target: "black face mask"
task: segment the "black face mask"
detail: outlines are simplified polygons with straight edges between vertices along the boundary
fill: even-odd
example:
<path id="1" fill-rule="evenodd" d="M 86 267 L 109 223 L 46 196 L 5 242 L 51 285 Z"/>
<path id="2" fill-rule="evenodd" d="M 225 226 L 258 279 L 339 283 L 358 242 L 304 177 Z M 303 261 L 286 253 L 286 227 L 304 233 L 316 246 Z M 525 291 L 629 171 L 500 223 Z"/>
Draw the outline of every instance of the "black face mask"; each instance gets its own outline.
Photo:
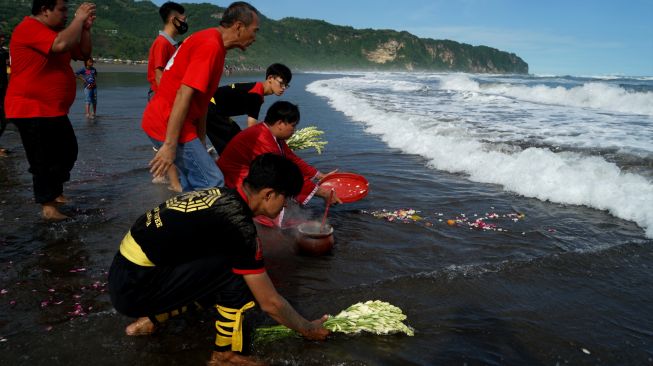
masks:
<path id="1" fill-rule="evenodd" d="M 173 22 L 173 24 L 175 27 L 178 33 L 181 35 L 185 34 L 188 30 L 188 23 L 181 20 L 177 18 L 174 19 L 179 23 L 178 25 Z"/>

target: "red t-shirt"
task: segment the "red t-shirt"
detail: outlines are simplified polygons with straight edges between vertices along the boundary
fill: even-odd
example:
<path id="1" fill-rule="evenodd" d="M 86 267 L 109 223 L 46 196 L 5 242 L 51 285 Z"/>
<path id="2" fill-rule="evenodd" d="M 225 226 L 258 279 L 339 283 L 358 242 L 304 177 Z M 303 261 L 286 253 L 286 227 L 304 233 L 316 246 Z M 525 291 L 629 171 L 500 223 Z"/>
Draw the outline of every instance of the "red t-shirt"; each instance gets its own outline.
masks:
<path id="1" fill-rule="evenodd" d="M 66 115 L 75 98 L 76 91 L 75 76 L 70 64 L 71 58 L 70 52 L 52 53 L 51 48 L 58 33 L 34 18 L 27 17 L 16 27 L 13 33 L 10 45 L 11 69 L 11 75 L 5 99 L 6 118 L 56 117 Z"/>
<path id="2" fill-rule="evenodd" d="M 229 188 L 236 188 L 240 186 L 245 178 L 248 174 L 250 165 L 256 156 L 267 153 L 272 153 L 283 156 L 292 161 L 299 167 L 304 179 L 302 190 L 295 198 L 300 204 L 305 205 L 313 196 L 316 193 L 318 186 L 311 180 L 317 176 L 318 170 L 307 163 L 295 154 L 287 145 L 285 141 L 276 139 L 263 121 L 257 124 L 247 128 L 237 134 L 229 142 L 224 150 L 217 160 L 217 164 L 224 176 L 225 182 L 225 186 Z"/>
<path id="3" fill-rule="evenodd" d="M 147 78 L 150 84 L 150 89 L 156 93 L 158 86 L 156 83 L 156 78 L 155 69 L 159 68 L 163 69 L 176 50 L 176 48 L 164 35 L 159 35 L 153 42 L 149 51 L 148 63 Z"/>
<path id="4" fill-rule="evenodd" d="M 149 136 L 160 141 L 165 141 L 166 131 L 169 117 L 178 91 L 182 84 L 195 89 L 186 118 L 183 123 L 178 142 L 185 143 L 197 137 L 196 121 L 207 112 L 209 100 L 216 90 L 223 71 L 226 52 L 220 32 L 215 28 L 210 28 L 193 34 L 182 43 L 167 64 L 159 85 L 157 92 L 146 107 L 142 120 L 142 127 Z"/>

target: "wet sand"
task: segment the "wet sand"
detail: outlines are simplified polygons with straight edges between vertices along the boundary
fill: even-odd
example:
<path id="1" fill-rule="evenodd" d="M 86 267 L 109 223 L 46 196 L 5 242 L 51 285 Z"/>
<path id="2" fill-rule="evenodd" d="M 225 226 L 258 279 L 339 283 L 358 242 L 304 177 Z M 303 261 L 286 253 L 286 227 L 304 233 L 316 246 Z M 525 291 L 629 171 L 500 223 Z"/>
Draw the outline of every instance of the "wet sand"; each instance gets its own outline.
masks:
<path id="1" fill-rule="evenodd" d="M 470 182 L 461 175 L 438 172 L 427 167 L 423 159 L 395 151 L 340 113 L 334 112 L 325 101 L 304 91 L 305 84 L 329 75 L 298 74 L 284 99 L 300 103 L 303 126 L 314 125 L 325 131 L 328 144 L 322 156 L 307 150 L 300 155 L 324 171 L 337 168 L 362 174 L 370 181 L 370 194 L 360 202 L 330 208 L 329 223 L 334 227 L 335 247 L 330 255 L 319 257 L 298 256 L 287 233 L 261 228 L 268 271 L 279 291 L 304 315 L 312 319 L 326 313 L 334 314 L 356 302 L 377 299 L 397 304 L 408 316 L 407 323 L 416 329 L 415 336 L 334 335 L 326 343 L 290 339 L 254 349 L 256 355 L 275 365 L 419 365 L 466 364 L 527 365 L 649 364 L 653 355 L 653 315 L 649 309 L 653 298 L 653 244 L 633 222 L 616 219 L 605 212 L 577 206 L 552 204 L 503 192 L 500 187 Z M 176 318 L 155 336 L 134 338 L 122 334 L 131 319 L 114 312 L 106 292 L 107 271 L 122 237 L 139 215 L 173 195 L 165 186 L 152 184 L 146 163 L 152 158 L 151 145 L 139 127 L 148 89 L 143 75 L 132 72 L 111 74 L 99 63 L 98 119 L 85 120 L 80 92 L 70 114 L 81 149 L 66 192 L 74 201 L 61 209 L 74 219 L 58 224 L 43 223 L 38 217 L 39 207 L 32 202 L 31 180 L 18 134 L 12 125 L 0 139 L 0 145 L 11 150 L 10 158 L 0 158 L 0 365 L 199 365 L 208 360 L 214 335 L 210 315 Z M 466 217 L 489 217 L 503 231 L 474 229 L 463 221 L 450 227 L 445 220 Z M 325 209 L 321 200 L 314 200 L 302 211 L 306 218 L 320 218 Z M 421 219 L 400 215 L 406 209 L 414 209 Z M 262 112 L 277 98 L 268 98 Z M 261 76 L 237 79 L 241 81 L 258 80 Z"/>

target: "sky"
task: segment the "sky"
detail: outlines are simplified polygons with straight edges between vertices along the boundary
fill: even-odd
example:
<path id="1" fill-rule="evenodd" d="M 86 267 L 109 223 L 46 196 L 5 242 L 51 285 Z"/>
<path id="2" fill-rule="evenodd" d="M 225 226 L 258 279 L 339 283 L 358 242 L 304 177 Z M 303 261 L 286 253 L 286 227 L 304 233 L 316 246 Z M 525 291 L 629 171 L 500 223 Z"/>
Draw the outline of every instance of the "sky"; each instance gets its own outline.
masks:
<path id="1" fill-rule="evenodd" d="M 323 20 L 329 23 L 357 28 L 390 29 L 409 32 L 421 38 L 448 39 L 473 45 L 485 45 L 516 54 L 529 64 L 529 72 L 538 75 L 562 75 L 591 76 L 606 75 L 653 76 L 653 0 L 400 0 L 339 0 L 321 1 L 299 0 L 249 0 L 266 17 L 277 20 L 287 17 L 293 17 Z M 226 7 L 232 1 L 204 0 L 176 0 L 181 3 L 207 2 Z M 165 0 L 154 0 L 154 4 L 161 5 Z"/>

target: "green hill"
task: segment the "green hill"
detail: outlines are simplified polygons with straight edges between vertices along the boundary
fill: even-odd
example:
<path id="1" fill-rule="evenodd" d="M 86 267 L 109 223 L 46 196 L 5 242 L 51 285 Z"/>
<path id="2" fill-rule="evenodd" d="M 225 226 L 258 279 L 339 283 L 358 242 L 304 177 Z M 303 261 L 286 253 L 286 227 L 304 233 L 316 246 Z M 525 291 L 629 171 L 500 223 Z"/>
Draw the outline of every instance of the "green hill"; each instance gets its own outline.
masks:
<path id="1" fill-rule="evenodd" d="M 228 53 L 227 64 L 250 68 L 264 67 L 273 62 L 283 62 L 293 69 L 328 70 L 347 70 L 351 69 L 457 71 L 484 73 L 528 73 L 528 64 L 515 54 L 484 46 L 474 46 L 449 40 L 438 40 L 419 38 L 409 33 L 389 30 L 357 29 L 345 26 L 338 26 L 319 20 L 286 18 L 276 21 L 261 15 L 261 26 L 256 43 L 245 52 L 237 50 Z M 156 5 L 148 1 L 120 0 L 96 0 L 99 15 L 93 29 L 94 55 L 98 57 L 138 60 L 146 60 L 149 47 L 161 26 Z M 189 18 L 190 32 L 218 25 L 223 8 L 206 3 L 202 4 L 184 4 Z M 7 34 L 30 12 L 31 0 L 0 0 L 0 29 Z"/>

